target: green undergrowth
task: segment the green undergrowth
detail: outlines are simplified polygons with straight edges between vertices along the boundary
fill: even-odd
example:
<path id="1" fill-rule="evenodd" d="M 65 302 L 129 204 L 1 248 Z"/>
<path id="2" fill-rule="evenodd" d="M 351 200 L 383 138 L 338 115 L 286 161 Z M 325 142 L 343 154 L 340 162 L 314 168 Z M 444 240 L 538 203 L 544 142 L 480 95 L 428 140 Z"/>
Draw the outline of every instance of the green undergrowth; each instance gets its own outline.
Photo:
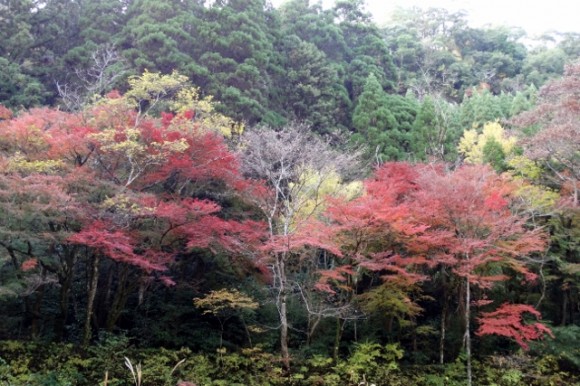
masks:
<path id="1" fill-rule="evenodd" d="M 454 362 L 443 365 L 427 365 L 415 366 L 402 363 L 403 351 L 398 345 L 382 345 L 375 343 L 360 343 L 353 346 L 347 356 L 336 361 L 329 357 L 318 355 L 301 358 L 297 356 L 293 360 L 291 373 L 285 372 L 278 357 L 257 347 L 230 352 L 222 348 L 211 354 L 194 353 L 187 348 L 169 350 L 162 348 L 140 349 L 132 346 L 126 337 L 108 336 L 86 350 L 82 350 L 70 344 L 16 341 L 0 341 L 0 386 L 6 386 L 67 386 L 99 385 L 114 386 L 174 386 L 184 382 L 198 386 L 287 385 L 323 385 L 332 386 L 363 385 L 465 386 L 465 368 L 461 357 Z M 489 357 L 474 363 L 474 384 L 494 386 L 545 385 L 580 385 L 578 371 L 562 370 L 559 357 L 549 354 L 539 357 L 520 354 L 506 357 Z"/>

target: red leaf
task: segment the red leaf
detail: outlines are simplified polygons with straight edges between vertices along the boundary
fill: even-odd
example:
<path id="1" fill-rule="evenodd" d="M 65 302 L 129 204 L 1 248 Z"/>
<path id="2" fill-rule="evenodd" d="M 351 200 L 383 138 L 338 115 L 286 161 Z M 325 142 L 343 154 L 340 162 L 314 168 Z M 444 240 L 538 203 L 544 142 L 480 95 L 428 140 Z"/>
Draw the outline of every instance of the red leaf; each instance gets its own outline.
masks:
<path id="1" fill-rule="evenodd" d="M 523 314 L 527 313 L 532 315 L 536 319 L 540 319 L 540 313 L 531 306 L 519 304 L 511 304 L 505 303 L 496 310 L 496 311 L 485 313 L 479 318 L 480 326 L 476 333 L 478 335 L 497 335 L 513 339 L 526 351 L 528 348 L 527 342 L 533 340 L 541 339 L 546 334 L 554 337 L 550 329 L 541 323 L 524 323 Z"/>
<path id="2" fill-rule="evenodd" d="M 26 260 L 21 264 L 21 270 L 26 272 L 27 271 L 32 270 L 36 268 L 38 264 L 38 260 L 35 258 L 31 258 Z"/>

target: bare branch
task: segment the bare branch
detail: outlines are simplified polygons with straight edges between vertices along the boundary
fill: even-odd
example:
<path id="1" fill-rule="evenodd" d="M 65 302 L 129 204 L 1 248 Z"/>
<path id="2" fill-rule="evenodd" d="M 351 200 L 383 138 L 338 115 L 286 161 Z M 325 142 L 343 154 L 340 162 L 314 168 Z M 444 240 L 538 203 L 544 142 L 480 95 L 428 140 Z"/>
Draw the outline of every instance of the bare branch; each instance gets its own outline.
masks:
<path id="1" fill-rule="evenodd" d="M 117 81 L 127 73 L 127 66 L 123 59 L 118 53 L 112 44 L 105 44 L 98 47 L 95 51 L 91 53 L 91 64 L 86 68 L 77 68 L 74 70 L 77 80 L 74 84 L 66 83 L 62 84 L 58 81 L 55 82 L 60 96 L 66 109 L 72 111 L 79 110 L 87 104 L 96 96 L 101 96 L 112 88 Z"/>

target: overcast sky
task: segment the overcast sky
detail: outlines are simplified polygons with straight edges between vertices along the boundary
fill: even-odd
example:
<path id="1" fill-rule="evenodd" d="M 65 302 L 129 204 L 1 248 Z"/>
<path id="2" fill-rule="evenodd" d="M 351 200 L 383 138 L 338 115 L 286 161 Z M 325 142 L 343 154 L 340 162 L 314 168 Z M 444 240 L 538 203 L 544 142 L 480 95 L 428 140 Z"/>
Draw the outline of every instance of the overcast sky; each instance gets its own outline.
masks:
<path id="1" fill-rule="evenodd" d="M 390 15 L 395 7 L 400 6 L 406 7 L 417 6 L 424 8 L 434 7 L 445 8 L 451 11 L 456 11 L 462 9 L 468 12 L 468 19 L 471 26 L 478 27 L 488 24 L 493 25 L 505 25 L 522 27 L 530 35 L 538 34 L 550 30 L 556 30 L 560 32 L 580 32 L 580 0 L 469 0 L 366 0 L 368 11 L 372 13 L 377 23 L 381 24 L 388 20 Z M 323 0 L 324 6 L 331 6 L 335 0 Z M 286 0 L 271 0 L 276 7 Z M 317 0 L 310 0 L 312 5 Z"/>

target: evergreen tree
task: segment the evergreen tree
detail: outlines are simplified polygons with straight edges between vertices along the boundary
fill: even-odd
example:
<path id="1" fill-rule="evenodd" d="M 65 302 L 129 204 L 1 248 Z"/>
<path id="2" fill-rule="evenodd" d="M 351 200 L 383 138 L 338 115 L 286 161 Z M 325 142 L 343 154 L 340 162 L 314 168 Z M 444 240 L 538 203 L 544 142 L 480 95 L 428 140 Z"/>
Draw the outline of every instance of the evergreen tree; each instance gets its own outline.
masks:
<path id="1" fill-rule="evenodd" d="M 342 31 L 348 49 L 345 56 L 348 78 L 346 84 L 351 100 L 355 101 L 362 92 L 366 82 L 368 74 L 374 73 L 382 87 L 386 90 L 392 90 L 396 72 L 388 47 L 377 26 L 371 22 L 370 15 L 365 11 L 363 0 L 341 0 L 336 2 L 334 9 L 335 19 Z"/>
<path id="2" fill-rule="evenodd" d="M 237 119 L 253 123 L 260 122 L 266 118 L 266 123 L 270 124 L 281 119 L 272 109 L 270 99 L 272 84 L 271 68 L 274 62 L 274 37 L 270 31 L 268 11 L 265 0 L 252 0 L 250 1 L 239 1 L 217 2 L 204 11 L 203 22 L 199 30 L 203 51 L 200 55 L 200 63 L 207 71 L 200 83 L 193 77 L 195 83 L 204 86 L 205 90 L 223 103 L 220 107 L 222 112 L 227 112 Z"/>
<path id="3" fill-rule="evenodd" d="M 517 92 L 513 98 L 510 108 L 509 115 L 511 117 L 528 110 L 532 107 L 532 103 L 530 101 L 523 92 Z"/>
<path id="4" fill-rule="evenodd" d="M 481 130 L 486 123 L 495 121 L 506 118 L 501 103 L 501 99 L 497 96 L 492 95 L 490 91 L 486 89 L 480 90 L 473 88 L 460 106 L 461 123 L 462 123 L 464 129 L 474 129 Z"/>
<path id="5" fill-rule="evenodd" d="M 418 108 L 417 101 L 412 97 L 405 97 L 395 94 L 387 94 L 386 98 L 387 108 L 394 119 L 394 124 L 386 128 L 385 136 L 386 144 L 383 154 L 384 159 L 389 160 L 404 160 L 408 159 L 412 151 L 412 147 L 413 136 L 412 138 L 413 125 L 415 121 Z"/>
<path id="6" fill-rule="evenodd" d="M 145 70 L 167 74 L 177 70 L 185 74 L 189 64 L 195 61 L 193 55 L 198 32 L 199 20 L 196 16 L 196 12 L 200 10 L 192 1 L 164 0 L 137 0 L 129 3 L 127 10 L 127 22 L 120 35 L 120 42 L 124 55 L 137 73 L 141 73 Z"/>
<path id="7" fill-rule="evenodd" d="M 353 126 L 355 130 L 353 141 L 367 145 L 369 155 L 375 154 L 379 161 L 406 159 L 410 151 L 411 133 L 417 110 L 417 106 L 414 100 L 396 95 L 389 95 L 384 92 L 375 75 L 371 73 L 368 77 L 363 91 L 357 102 L 353 115 Z"/>
<path id="8" fill-rule="evenodd" d="M 356 130 L 352 140 L 364 143 L 366 140 L 369 146 L 376 145 L 377 140 L 384 128 L 388 126 L 394 124 L 394 119 L 387 108 L 386 95 L 377 79 L 375 75 L 371 73 L 368 77 L 363 91 L 358 99 L 353 115 L 353 128 Z M 370 151 L 376 151 L 373 147 Z"/>
<path id="9" fill-rule="evenodd" d="M 304 41 L 314 44 L 320 50 L 325 53 L 326 57 L 333 62 L 342 64 L 346 55 L 347 47 L 342 30 L 334 21 L 334 13 L 330 10 L 324 10 L 319 3 L 310 5 L 308 0 L 291 0 L 282 4 L 279 10 L 283 35 L 287 36 L 291 35 L 295 35 Z"/>
<path id="10" fill-rule="evenodd" d="M 441 160 L 452 160 L 456 155 L 456 146 L 460 133 L 460 129 L 457 125 L 457 110 L 456 106 L 449 103 L 439 97 L 426 96 L 421 102 L 413 126 L 411 145 L 413 157 L 418 160 L 428 160 L 432 159 Z"/>
<path id="11" fill-rule="evenodd" d="M 0 57 L 0 91 L 0 105 L 11 108 L 26 108 L 44 104 L 44 97 L 47 93 L 43 86 L 34 78 L 22 72 L 21 67 L 14 63 L 10 63 L 7 59 Z"/>
<path id="12" fill-rule="evenodd" d="M 324 53 L 319 50 L 314 44 L 303 41 L 298 37 L 294 35 L 284 39 L 282 51 L 287 59 L 283 65 L 286 72 L 279 80 L 279 86 L 285 96 L 284 109 L 290 119 L 306 122 L 316 131 L 320 133 L 327 133 L 341 127 L 341 123 L 345 121 L 344 114 L 349 111 L 349 100 L 345 89 L 340 80 L 337 67 L 329 63 Z"/>
<path id="13" fill-rule="evenodd" d="M 0 2 L 0 36 L 0 57 L 4 58 L 11 63 L 19 65 L 31 55 L 30 50 L 34 43 L 34 37 L 32 31 L 32 9 L 35 3 L 31 0 L 22 0 L 8 1 L 4 0 Z"/>
<path id="14" fill-rule="evenodd" d="M 117 0 L 100 0 L 96 1 L 88 0 L 81 0 L 79 14 L 79 34 L 78 45 L 67 51 L 64 58 L 66 71 L 73 75 L 77 70 L 86 69 L 92 65 L 92 56 L 99 48 L 104 46 L 113 47 L 117 46 L 119 35 L 126 23 L 123 1 Z M 63 79 L 62 75 L 59 79 Z"/>

